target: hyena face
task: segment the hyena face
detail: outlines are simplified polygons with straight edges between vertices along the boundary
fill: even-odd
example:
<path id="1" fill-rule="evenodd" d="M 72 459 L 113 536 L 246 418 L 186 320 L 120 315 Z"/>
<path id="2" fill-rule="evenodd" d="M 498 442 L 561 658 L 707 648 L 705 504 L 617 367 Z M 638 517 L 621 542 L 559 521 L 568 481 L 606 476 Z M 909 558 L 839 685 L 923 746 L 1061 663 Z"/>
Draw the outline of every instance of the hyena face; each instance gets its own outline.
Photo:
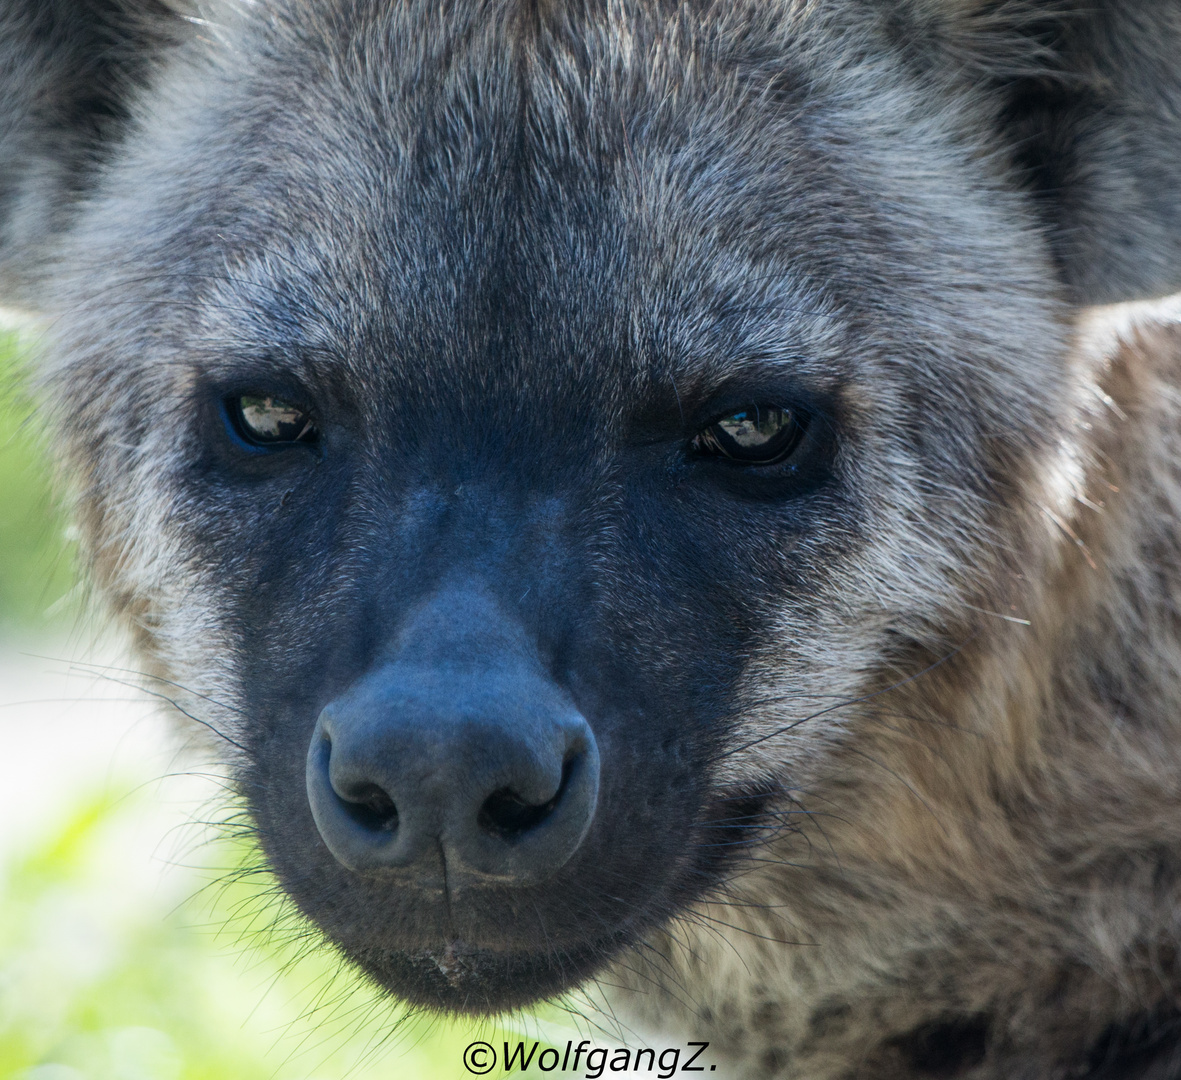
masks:
<path id="1" fill-rule="evenodd" d="M 316 50 L 292 30 L 241 25 L 215 66 L 182 73 L 77 241 L 83 266 L 70 307 L 86 313 L 66 370 L 68 429 L 97 478 L 85 505 L 101 542 L 100 571 L 136 613 L 150 651 L 241 749 L 240 781 L 268 857 L 300 908 L 369 973 L 402 996 L 451 1009 L 496 1010 L 570 987 L 707 890 L 842 726 L 833 705 L 862 693 L 902 635 L 921 634 L 962 591 L 1006 497 L 997 486 L 1047 433 L 1059 361 L 1034 224 L 973 162 L 973 145 L 951 153 L 920 129 L 900 148 L 898 114 L 918 104 L 872 69 L 826 93 L 794 59 L 770 69 L 766 49 L 808 31 L 785 11 L 756 42 L 718 40 L 694 57 L 693 14 L 620 13 L 544 26 L 510 6 L 421 32 L 425 12 L 378 4 L 338 22 L 315 20 Z M 995 250 L 1030 251 L 995 271 Z"/>
<path id="2" fill-rule="evenodd" d="M 806 794 L 839 777 L 851 813 L 878 794 L 846 770 L 851 754 L 873 757 L 862 728 L 868 707 L 980 635 L 978 612 L 1017 610 L 1040 567 L 1056 565 L 1037 511 L 1069 515 L 1081 450 L 1078 362 L 1070 351 L 1078 302 L 1163 292 L 1177 267 L 1172 195 L 1143 187 L 1127 206 L 1118 197 L 1134 171 L 1107 151 L 1104 106 L 1075 91 L 1100 30 L 1008 5 L 452 5 L 365 2 L 306 5 L 290 1 L 206 10 L 195 30 L 154 17 L 120 33 L 156 56 L 130 120 L 103 98 L 105 167 L 45 262 L 26 256 L 21 281 L 47 283 L 61 358 L 51 378 L 97 576 L 187 710 L 222 735 L 267 858 L 298 907 L 367 974 L 399 996 L 443 1010 L 491 1013 L 573 988 L 710 900 L 789 836 Z M 1175 82 L 1126 88 L 1146 146 L 1167 124 Z M 15 178 L 12 250 L 45 220 L 33 181 Z M 1178 30 L 1172 13 L 1151 29 L 1152 42 Z M 1073 139 L 1096 157 L 1077 161 L 1058 146 Z M 10 39 L 42 16 L 11 15 Z M 1135 252 L 1105 238 L 1147 235 Z"/>

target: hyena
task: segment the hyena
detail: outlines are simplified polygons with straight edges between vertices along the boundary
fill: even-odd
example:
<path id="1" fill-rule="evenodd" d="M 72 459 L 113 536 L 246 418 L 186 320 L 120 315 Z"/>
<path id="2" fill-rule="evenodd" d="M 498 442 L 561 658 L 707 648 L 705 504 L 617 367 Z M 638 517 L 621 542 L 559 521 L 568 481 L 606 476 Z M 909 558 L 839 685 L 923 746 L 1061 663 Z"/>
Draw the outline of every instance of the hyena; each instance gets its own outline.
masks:
<path id="1" fill-rule="evenodd" d="M 134 637 L 145 667 L 216 737 L 268 864 L 297 908 L 364 976 L 397 998 L 441 1012 L 494 1015 L 597 983 L 626 1022 L 709 1043 L 735 1077 L 1163 1078 L 1181 1076 L 1181 459 L 1180 332 L 1163 319 L 1100 336 L 1095 308 L 1181 289 L 1181 7 L 1171 0 L 273 0 L 5 0 L 0 11 L 0 277 L 7 302 L 39 314 L 46 329 L 44 385 L 92 576 Z"/>

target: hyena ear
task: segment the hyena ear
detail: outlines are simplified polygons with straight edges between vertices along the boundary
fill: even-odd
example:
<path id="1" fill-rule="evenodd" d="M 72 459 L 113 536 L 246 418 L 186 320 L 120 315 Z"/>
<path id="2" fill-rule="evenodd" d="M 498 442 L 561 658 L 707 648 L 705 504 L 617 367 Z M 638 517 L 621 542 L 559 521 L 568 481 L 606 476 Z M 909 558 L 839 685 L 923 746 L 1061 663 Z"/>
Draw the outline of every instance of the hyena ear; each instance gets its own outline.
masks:
<path id="1" fill-rule="evenodd" d="M 128 119 L 130 97 L 149 74 L 162 51 L 178 41 L 187 26 L 180 4 L 169 0 L 0 0 L 0 303 L 28 301 L 29 282 L 53 237 L 68 225 L 74 203 L 87 192 L 98 169 L 117 144 Z"/>
<path id="2" fill-rule="evenodd" d="M 1063 282 L 1076 302 L 1090 304 L 1160 296 L 1181 290 L 1181 4 L 1173 0 L 914 0 L 926 25 L 942 40 L 934 44 L 953 76 L 988 91 L 1001 138 L 1048 231 Z"/>

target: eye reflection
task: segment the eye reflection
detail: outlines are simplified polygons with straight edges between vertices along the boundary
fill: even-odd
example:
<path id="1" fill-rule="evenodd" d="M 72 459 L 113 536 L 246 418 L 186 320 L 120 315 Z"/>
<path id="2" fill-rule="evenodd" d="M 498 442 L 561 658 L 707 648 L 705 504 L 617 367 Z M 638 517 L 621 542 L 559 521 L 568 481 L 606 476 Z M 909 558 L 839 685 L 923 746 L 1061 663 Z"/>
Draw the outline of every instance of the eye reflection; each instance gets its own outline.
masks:
<path id="1" fill-rule="evenodd" d="M 247 442 L 257 447 L 274 448 L 297 444 L 313 444 L 318 440 L 319 432 L 310 414 L 304 409 L 290 402 L 270 396 L 244 395 L 226 400 L 227 413 L 238 435 Z"/>
<path id="2" fill-rule="evenodd" d="M 722 418 L 700 432 L 692 441 L 692 448 L 702 456 L 718 457 L 741 464 L 758 465 L 773 465 L 785 460 L 795 449 L 804 431 L 805 420 L 786 408 L 752 404 L 746 408 Z"/>

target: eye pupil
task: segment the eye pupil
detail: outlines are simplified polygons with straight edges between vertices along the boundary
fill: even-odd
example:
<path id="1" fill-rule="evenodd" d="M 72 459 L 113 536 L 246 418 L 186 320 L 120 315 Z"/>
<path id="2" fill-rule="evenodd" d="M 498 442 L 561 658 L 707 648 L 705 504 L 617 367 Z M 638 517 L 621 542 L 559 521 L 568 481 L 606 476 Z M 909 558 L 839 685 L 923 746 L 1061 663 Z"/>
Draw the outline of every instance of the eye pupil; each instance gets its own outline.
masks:
<path id="1" fill-rule="evenodd" d="M 236 433 L 253 447 L 276 448 L 294 444 L 314 444 L 318 439 L 318 430 L 310 414 L 305 410 L 287 401 L 270 396 L 244 395 L 226 401 L 228 414 Z"/>
<path id="2" fill-rule="evenodd" d="M 702 456 L 720 458 L 740 464 L 759 465 L 777 464 L 789 457 L 799 443 L 805 427 L 805 422 L 789 409 L 776 406 L 752 405 L 716 421 L 697 435 L 692 444 L 694 450 Z"/>

